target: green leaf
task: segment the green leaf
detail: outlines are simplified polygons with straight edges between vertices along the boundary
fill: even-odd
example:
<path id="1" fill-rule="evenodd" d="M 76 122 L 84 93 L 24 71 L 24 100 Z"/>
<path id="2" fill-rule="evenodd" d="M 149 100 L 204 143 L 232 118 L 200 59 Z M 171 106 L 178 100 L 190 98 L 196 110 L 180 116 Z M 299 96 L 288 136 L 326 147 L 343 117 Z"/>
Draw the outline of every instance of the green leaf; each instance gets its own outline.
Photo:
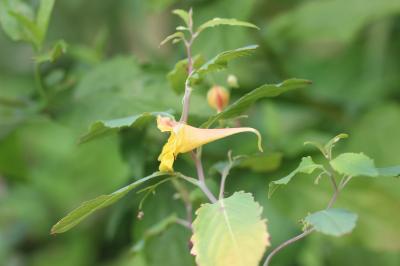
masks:
<path id="1" fill-rule="evenodd" d="M 33 19 L 34 13 L 32 8 L 27 4 L 23 1 L 19 0 L 0 0 L 0 21 L 1 25 L 5 32 L 12 40 L 17 41 L 23 41 L 32 42 L 31 37 L 24 27 L 20 23 L 16 17 L 13 14 L 17 13 L 29 18 Z"/>
<path id="2" fill-rule="evenodd" d="M 188 60 L 184 59 L 178 62 L 177 62 L 173 70 L 168 73 L 167 76 L 170 85 L 174 91 L 178 94 L 183 93 L 185 89 L 185 84 L 188 74 Z M 200 55 L 198 55 L 194 57 L 193 61 L 194 69 L 196 69 L 202 65 L 204 64 L 204 58 Z"/>
<path id="3" fill-rule="evenodd" d="M 324 170 L 323 166 L 314 162 L 310 156 L 306 157 L 303 157 L 301 162 L 297 168 L 288 175 L 278 180 L 270 182 L 269 187 L 268 197 L 270 198 L 275 191 L 282 185 L 286 185 L 287 184 L 291 181 L 293 177 L 300 173 L 308 174 L 312 174 L 316 169 Z"/>
<path id="4" fill-rule="evenodd" d="M 218 18 L 214 18 L 204 23 L 198 27 L 197 32 L 199 33 L 208 28 L 218 26 L 224 25 L 233 26 L 248 27 L 252 28 L 259 29 L 257 26 L 251 23 L 242 21 L 236 19 Z"/>
<path id="5" fill-rule="evenodd" d="M 189 26 L 189 13 L 187 11 L 180 9 L 176 9 L 172 11 L 172 13 L 178 16 L 184 21 L 187 26 Z"/>
<path id="6" fill-rule="evenodd" d="M 350 176 L 361 176 L 378 177 L 379 173 L 375 166 L 374 161 L 363 153 L 343 153 L 338 156 L 330 162 L 333 169 L 338 172 Z"/>
<path id="7" fill-rule="evenodd" d="M 400 175 L 400 166 L 391 166 L 393 167 L 377 168 L 377 169 L 380 176 L 389 177 L 399 177 Z"/>
<path id="8" fill-rule="evenodd" d="M 171 214 L 171 215 L 163 219 L 145 231 L 143 237 L 138 241 L 136 243 L 132 248 L 131 250 L 136 253 L 142 251 L 144 248 L 148 240 L 155 237 L 159 235 L 169 228 L 171 225 L 175 224 L 178 218 L 176 214 Z"/>
<path id="9" fill-rule="evenodd" d="M 35 59 L 37 63 L 51 62 L 55 62 L 59 57 L 66 53 L 67 49 L 67 45 L 65 41 L 63 40 L 59 40 L 54 44 L 52 49 L 46 53 L 43 54 L 36 57 Z"/>
<path id="10" fill-rule="evenodd" d="M 356 224 L 357 218 L 358 215 L 343 209 L 328 209 L 324 210 L 308 215 L 305 219 L 305 221 L 310 224 L 318 231 L 327 235 L 340 236 L 344 234 L 349 233 L 353 230 Z"/>
<path id="11" fill-rule="evenodd" d="M 40 3 L 39 9 L 37 15 L 36 21 L 36 25 L 39 31 L 39 39 L 40 45 L 42 44 L 47 32 L 48 26 L 52 11 L 54 6 L 55 0 L 41 0 Z"/>
<path id="12" fill-rule="evenodd" d="M 160 176 L 166 175 L 166 173 L 156 172 L 151 175 L 138 180 L 129 185 L 122 188 L 110 194 L 106 195 L 102 195 L 94 199 L 87 201 L 83 203 L 77 208 L 71 212 L 52 227 L 51 232 L 53 234 L 59 233 L 63 233 L 69 230 L 74 227 L 78 224 L 83 220 L 96 211 L 112 205 L 123 197 L 129 192 L 133 189 L 142 184 L 150 180 Z"/>
<path id="13" fill-rule="evenodd" d="M 122 118 L 110 120 L 102 120 L 94 122 L 89 128 L 89 131 L 80 138 L 79 143 L 84 143 L 99 137 L 107 135 L 125 128 L 132 127 L 130 128 L 136 127 L 143 124 L 150 120 L 159 115 L 172 117 L 170 113 L 164 112 L 147 112 L 138 115 L 134 115 Z"/>
<path id="14" fill-rule="evenodd" d="M 22 39 L 29 42 L 30 42 L 34 45 L 36 49 L 40 49 L 41 44 L 40 39 L 40 35 L 39 30 L 36 25 L 35 22 L 28 17 L 20 13 L 15 12 L 13 11 L 9 11 L 10 15 L 12 15 L 23 29 L 24 35 L 26 36 Z"/>
<path id="15" fill-rule="evenodd" d="M 222 70 L 226 68 L 227 68 L 228 64 L 229 61 L 240 57 L 247 56 L 251 55 L 258 47 L 258 45 L 250 45 L 244 47 L 232 50 L 226 51 L 223 52 L 219 54 L 200 67 L 198 70 L 194 71 L 190 78 L 192 80 L 196 80 L 200 78 L 204 75 L 210 72 L 213 72 Z"/>
<path id="16" fill-rule="evenodd" d="M 311 84 L 311 81 L 302 79 L 290 79 L 278 84 L 266 84 L 261 86 L 246 94 L 232 104 L 228 106 L 225 110 L 215 115 L 210 117 L 201 127 L 206 128 L 210 127 L 214 123 L 222 119 L 228 119 L 236 117 L 242 114 L 251 106 L 258 100 L 263 98 L 270 97 L 274 97 L 278 96 L 284 92 L 296 89 L 303 88 Z"/>
<path id="17" fill-rule="evenodd" d="M 180 40 L 184 39 L 184 34 L 181 32 L 176 32 L 166 37 L 160 44 L 160 46 L 164 45 L 165 44 L 169 41 Z"/>
<path id="18" fill-rule="evenodd" d="M 250 193 L 240 192 L 236 192 L 230 197 L 220 200 L 213 204 L 203 204 L 196 212 L 197 217 L 193 223 L 193 234 L 191 240 L 193 244 L 192 252 L 196 257 L 196 264 L 204 266 L 254 266 L 258 265 L 263 255 L 266 248 L 269 244 L 266 221 L 261 219 L 262 208 L 259 204 L 255 202 L 253 197 Z"/>
<path id="19" fill-rule="evenodd" d="M 308 141 L 303 144 L 306 145 L 312 145 L 319 149 L 324 156 L 329 159 L 332 155 L 332 150 L 336 143 L 342 139 L 347 138 L 348 138 L 348 134 L 342 133 L 329 140 L 325 145 L 322 145 L 321 143 L 313 141 Z"/>

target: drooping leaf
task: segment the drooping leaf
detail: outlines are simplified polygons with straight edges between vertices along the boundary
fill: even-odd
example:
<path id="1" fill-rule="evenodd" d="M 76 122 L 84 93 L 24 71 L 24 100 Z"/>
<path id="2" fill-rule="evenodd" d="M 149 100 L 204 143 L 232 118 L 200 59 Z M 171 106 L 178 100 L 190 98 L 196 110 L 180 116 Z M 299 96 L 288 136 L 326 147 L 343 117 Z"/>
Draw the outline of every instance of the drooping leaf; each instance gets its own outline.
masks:
<path id="1" fill-rule="evenodd" d="M 175 92 L 179 94 L 184 92 L 185 86 L 185 82 L 188 75 L 188 59 L 184 59 L 178 62 L 177 62 L 173 70 L 168 73 L 167 76 L 170 85 Z M 193 61 L 194 69 L 200 68 L 199 67 L 204 64 L 204 58 L 200 55 L 198 55 L 193 58 Z"/>
<path id="2" fill-rule="evenodd" d="M 180 40 L 184 39 L 184 34 L 181 32 L 176 32 L 166 37 L 160 44 L 160 46 L 164 45 L 165 44 L 169 41 Z"/>
<path id="3" fill-rule="evenodd" d="M 197 216 L 193 224 L 193 234 L 191 240 L 193 244 L 192 252 L 196 257 L 196 261 L 198 265 L 207 266 L 223 266 L 227 265 L 234 266 L 256 266 L 260 261 L 266 248 L 269 244 L 266 222 L 260 218 L 262 210 L 259 204 L 255 202 L 251 194 L 243 192 L 237 192 L 232 195 L 213 204 L 203 204 L 196 212 Z"/>
<path id="4" fill-rule="evenodd" d="M 47 33 L 48 26 L 53 8 L 54 6 L 55 0 L 41 0 L 40 3 L 39 8 L 36 19 L 36 25 L 38 29 L 39 33 L 39 41 L 41 45 Z"/>
<path id="5" fill-rule="evenodd" d="M 204 75 L 208 73 L 218 71 L 227 68 L 228 64 L 229 61 L 240 57 L 247 56 L 251 55 L 258 47 L 258 45 L 250 45 L 248 46 L 247 46 L 232 50 L 222 52 L 204 64 L 191 75 L 190 79 L 192 80 L 196 80 L 200 78 Z"/>
<path id="6" fill-rule="evenodd" d="M 286 185 L 287 184 L 291 181 L 293 177 L 300 173 L 311 174 L 317 169 L 324 170 L 323 166 L 314 162 L 310 156 L 306 157 L 303 157 L 301 162 L 297 168 L 288 175 L 278 180 L 270 182 L 269 187 L 268 197 L 270 198 L 272 195 L 276 190 L 278 188 L 282 185 Z"/>
<path id="7" fill-rule="evenodd" d="M 38 56 L 35 58 L 36 62 L 41 63 L 48 62 L 52 62 L 56 61 L 59 57 L 66 53 L 67 49 L 67 45 L 65 41 L 63 40 L 59 40 L 54 44 L 52 49 L 46 53 L 43 54 Z"/>
<path id="8" fill-rule="evenodd" d="M 375 166 L 374 161 L 363 153 L 343 153 L 338 156 L 330 162 L 331 166 L 339 173 L 351 176 L 361 176 L 378 177 L 379 173 Z"/>
<path id="9" fill-rule="evenodd" d="M 187 11 L 180 9 L 176 9 L 172 11 L 172 13 L 178 16 L 184 21 L 187 26 L 189 26 L 189 13 Z"/>
<path id="10" fill-rule="evenodd" d="M 198 27 L 197 32 L 199 33 L 208 28 L 218 26 L 224 25 L 233 26 L 248 27 L 252 28 L 259 29 L 256 25 L 253 24 L 248 22 L 242 21 L 236 19 L 220 18 L 214 18 L 204 23 Z"/>
<path id="11" fill-rule="evenodd" d="M 59 233 L 63 233 L 69 230 L 74 227 L 78 224 L 83 220 L 96 211 L 112 205 L 123 197 L 129 192 L 133 189 L 142 184 L 150 180 L 160 176 L 166 175 L 166 173 L 158 172 L 153 173 L 153 174 L 138 180 L 129 185 L 122 188 L 110 194 L 100 196 L 94 199 L 87 201 L 83 203 L 77 208 L 71 212 L 52 227 L 51 232 L 53 234 Z"/>
<path id="12" fill-rule="evenodd" d="M 318 231 L 327 235 L 340 236 L 344 234 L 349 233 L 353 230 L 356 224 L 358 215 L 343 209 L 330 209 L 322 210 L 309 215 L 305 219 L 305 221 L 310 224 Z"/>
<path id="13" fill-rule="evenodd" d="M 147 112 L 138 115 L 134 115 L 122 118 L 110 120 L 102 120 L 94 122 L 89 128 L 89 131 L 80 138 L 79 143 L 84 143 L 99 137 L 107 135 L 120 130 L 123 128 L 134 127 L 141 125 L 154 118 L 158 116 L 158 115 L 172 117 L 170 113 L 164 112 Z"/>
<path id="14" fill-rule="evenodd" d="M 275 97 L 287 91 L 304 88 L 312 83 L 308 80 L 298 79 L 290 79 L 278 84 L 266 84 L 261 86 L 246 94 L 232 104 L 228 106 L 225 110 L 215 115 L 210 117 L 201 127 L 208 128 L 214 123 L 221 119 L 228 119 L 236 117 L 240 115 L 259 99 L 270 97 Z"/>

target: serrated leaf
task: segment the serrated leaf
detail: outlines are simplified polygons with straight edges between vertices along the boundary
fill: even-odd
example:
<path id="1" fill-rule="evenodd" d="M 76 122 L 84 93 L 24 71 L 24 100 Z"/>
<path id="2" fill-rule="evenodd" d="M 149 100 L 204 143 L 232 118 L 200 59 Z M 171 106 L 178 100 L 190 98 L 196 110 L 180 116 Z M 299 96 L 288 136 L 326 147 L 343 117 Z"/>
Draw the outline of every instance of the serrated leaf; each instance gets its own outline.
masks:
<path id="1" fill-rule="evenodd" d="M 168 42 L 169 41 L 177 39 L 184 39 L 184 34 L 181 32 L 176 32 L 166 37 L 160 44 L 160 46 L 161 46 Z"/>
<path id="2" fill-rule="evenodd" d="M 210 127 L 214 123 L 222 119 L 228 119 L 236 117 L 242 114 L 259 99 L 270 97 L 274 97 L 278 96 L 283 93 L 291 90 L 303 88 L 311 84 L 310 80 L 296 79 L 290 79 L 278 84 L 266 84 L 261 86 L 246 94 L 232 104 L 228 106 L 225 110 L 215 115 L 210 117 L 201 127 L 206 128 Z"/>
<path id="3" fill-rule="evenodd" d="M 310 156 L 306 157 L 303 157 L 301 162 L 297 168 L 288 175 L 278 180 L 270 182 L 269 186 L 268 197 L 270 198 L 275 191 L 282 185 L 286 185 L 287 184 L 291 181 L 293 177 L 300 173 L 308 174 L 312 174 L 316 169 L 324 170 L 323 166 L 314 162 Z"/>
<path id="4" fill-rule="evenodd" d="M 208 28 L 218 26 L 224 25 L 233 26 L 248 27 L 252 28 L 259 29 L 256 25 L 253 24 L 248 22 L 242 21 L 236 19 L 220 18 L 214 18 L 204 23 L 198 27 L 197 32 L 199 33 Z"/>
<path id="5" fill-rule="evenodd" d="M 36 23 L 39 33 L 39 39 L 40 45 L 41 45 L 46 35 L 51 14 L 54 6 L 55 0 L 41 0 L 40 2 L 39 9 L 37 14 Z"/>
<path id="6" fill-rule="evenodd" d="M 338 156 L 330 162 L 333 169 L 338 172 L 350 176 L 363 176 L 376 177 L 380 174 L 375 166 L 374 161 L 363 153 L 343 153 Z"/>
<path id="7" fill-rule="evenodd" d="M 253 197 L 250 193 L 240 192 L 236 192 L 230 197 L 220 200 L 213 204 L 203 204 L 196 212 L 197 217 L 193 223 L 193 234 L 191 240 L 193 244 L 192 252 L 196 257 L 197 264 L 203 266 L 254 266 L 258 265 L 267 246 L 269 246 L 269 235 L 267 231 L 266 221 L 261 219 L 262 208 L 259 204 L 255 202 Z"/>
<path id="8" fill-rule="evenodd" d="M 343 209 L 327 209 L 308 215 L 305 219 L 305 221 L 313 226 L 315 230 L 328 235 L 339 236 L 349 233 L 353 230 L 356 224 L 357 218 L 358 215 Z"/>
<path id="9" fill-rule="evenodd" d="M 78 224 L 83 220 L 96 211 L 112 205 L 123 197 L 129 192 L 133 189 L 142 184 L 150 180 L 167 174 L 160 172 L 156 172 L 151 175 L 138 180 L 129 185 L 122 188 L 110 194 L 106 195 L 102 195 L 94 199 L 87 201 L 83 203 L 77 208 L 71 212 L 52 227 L 51 232 L 53 234 L 59 233 L 63 233 L 69 230 L 74 227 Z"/>
<path id="10" fill-rule="evenodd" d="M 168 73 L 167 76 L 170 85 L 174 91 L 178 94 L 183 93 L 185 89 L 185 84 L 188 74 L 188 59 L 184 59 L 178 62 L 177 62 L 173 70 Z M 193 61 L 194 69 L 196 69 L 202 65 L 204 64 L 204 58 L 200 55 L 198 55 L 193 58 Z"/>
<path id="11" fill-rule="evenodd" d="M 67 45 L 65 41 L 63 40 L 59 40 L 54 44 L 52 49 L 46 53 L 38 56 L 35 59 L 37 63 L 51 62 L 55 62 L 59 57 L 66 53 L 67 49 Z"/>
<path id="12" fill-rule="evenodd" d="M 184 21 L 187 26 L 189 26 L 189 13 L 187 11 L 180 9 L 176 9 L 172 11 L 172 13 L 178 16 Z"/>
<path id="13" fill-rule="evenodd" d="M 80 138 L 79 143 L 84 143 L 94 139 L 100 137 L 116 132 L 122 129 L 122 128 L 126 128 L 130 127 L 132 128 L 143 124 L 159 115 L 164 116 L 172 117 L 171 113 L 163 112 L 147 112 L 138 115 L 134 115 L 122 118 L 110 120 L 102 120 L 94 122 L 89 128 L 89 131 Z"/>
<path id="14" fill-rule="evenodd" d="M 251 45 L 247 46 L 232 50 L 222 52 L 207 62 L 198 69 L 191 75 L 190 79 L 192 80 L 196 80 L 200 78 L 204 75 L 210 72 L 213 72 L 222 70 L 226 68 L 227 68 L 228 64 L 229 61 L 240 57 L 247 56 L 251 55 L 258 47 L 258 45 Z"/>

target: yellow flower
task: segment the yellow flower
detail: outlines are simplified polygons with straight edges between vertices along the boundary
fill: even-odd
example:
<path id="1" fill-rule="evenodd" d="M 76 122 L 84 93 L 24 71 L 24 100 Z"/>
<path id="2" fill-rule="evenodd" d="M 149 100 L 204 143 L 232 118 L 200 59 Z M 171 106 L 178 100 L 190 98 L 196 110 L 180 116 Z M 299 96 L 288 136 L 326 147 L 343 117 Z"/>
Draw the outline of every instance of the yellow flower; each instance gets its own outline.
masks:
<path id="1" fill-rule="evenodd" d="M 193 150 L 203 145 L 222 138 L 242 132 L 251 132 L 256 134 L 258 138 L 258 147 L 262 152 L 261 141 L 261 134 L 255 129 L 247 127 L 235 128 L 213 129 L 208 129 L 196 128 L 183 123 L 177 122 L 167 117 L 163 117 L 159 116 L 157 119 L 157 125 L 161 132 L 170 132 L 171 134 L 167 142 L 164 146 L 161 153 L 157 159 L 161 162 L 158 169 L 163 172 L 168 172 L 173 171 L 173 163 L 179 153 L 185 153 Z"/>

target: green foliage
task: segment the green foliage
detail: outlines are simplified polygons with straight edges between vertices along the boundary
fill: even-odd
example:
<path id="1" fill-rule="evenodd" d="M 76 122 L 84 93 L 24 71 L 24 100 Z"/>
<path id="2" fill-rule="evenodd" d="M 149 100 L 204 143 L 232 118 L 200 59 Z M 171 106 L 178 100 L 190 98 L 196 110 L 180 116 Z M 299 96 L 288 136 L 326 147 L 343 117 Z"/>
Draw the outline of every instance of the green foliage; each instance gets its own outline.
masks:
<path id="1" fill-rule="evenodd" d="M 322 165 L 318 164 L 315 163 L 310 156 L 306 157 L 303 157 L 299 166 L 288 175 L 278 180 L 274 181 L 272 181 L 269 185 L 268 197 L 271 197 L 274 192 L 282 185 L 285 185 L 289 183 L 292 179 L 294 177 L 298 174 L 302 173 L 307 174 L 311 174 L 316 170 L 318 169 L 324 171 L 324 167 Z"/>
<path id="2" fill-rule="evenodd" d="M 246 94 L 236 101 L 227 107 L 226 109 L 219 113 L 210 117 L 206 122 L 202 124 L 202 127 L 207 128 L 216 122 L 223 119 L 228 119 L 237 117 L 245 111 L 253 104 L 258 100 L 263 99 L 261 98 L 275 97 L 287 91 L 304 88 L 308 86 L 311 82 L 307 80 L 297 79 L 291 79 L 283 82 L 279 84 L 266 84 L 261 86 Z"/>
<path id="3" fill-rule="evenodd" d="M 153 118 L 157 117 L 158 115 L 166 117 L 172 117 L 171 114 L 164 112 L 152 112 L 150 113 L 143 113 L 138 115 L 134 115 L 122 118 L 110 120 L 97 121 L 90 125 L 89 131 L 80 138 L 79 143 L 83 143 L 94 139 L 103 136 L 116 132 L 124 128 L 132 128 L 141 126 L 144 124 L 154 120 Z"/>
<path id="4" fill-rule="evenodd" d="M 67 52 L 67 45 L 65 41 L 61 40 L 58 40 L 53 46 L 51 50 L 46 53 L 40 55 L 35 58 L 36 62 L 39 63 L 49 62 L 52 63 L 54 62 L 60 57 Z"/>
<path id="5" fill-rule="evenodd" d="M 233 26 L 248 27 L 252 28 L 259 29 L 257 26 L 248 22 L 240 21 L 236 19 L 216 18 L 213 19 L 208 21 L 202 24 L 198 27 L 197 32 L 199 33 L 208 28 L 224 25 Z"/>
<path id="6" fill-rule="evenodd" d="M 83 220 L 93 213 L 98 210 L 109 206 L 113 204 L 119 200 L 123 197 L 129 192 L 133 189 L 142 184 L 157 177 L 165 175 L 165 173 L 155 172 L 153 174 L 138 180 L 129 185 L 122 188 L 110 194 L 106 195 L 102 195 L 92 200 L 87 201 L 77 208 L 71 212 L 52 227 L 51 232 L 53 234 L 66 232 L 78 224 Z"/>
<path id="7" fill-rule="evenodd" d="M 192 252 L 196 257 L 196 262 L 200 265 L 212 265 L 221 266 L 225 265 L 242 266 L 246 265 L 253 266 L 258 265 L 261 258 L 268 243 L 268 235 L 266 229 L 266 222 L 260 219 L 262 208 L 254 201 L 253 196 L 249 193 L 237 192 L 232 195 L 213 204 L 204 204 L 196 212 L 197 216 L 193 224 L 193 235 L 191 240 L 193 244 Z"/>
<path id="8" fill-rule="evenodd" d="M 255 45 L 251 45 L 245 47 L 223 52 L 219 54 L 212 59 L 207 62 L 193 72 L 193 73 L 190 77 L 191 80 L 197 80 L 203 76 L 208 73 L 222 70 L 228 68 L 228 62 L 232 60 L 237 58 L 251 55 L 255 50 L 259 46 Z"/>
<path id="9" fill-rule="evenodd" d="M 313 226 L 317 231 L 328 235 L 339 236 L 350 233 L 356 225 L 357 220 L 358 216 L 355 214 L 343 209 L 337 209 L 334 208 L 320 211 L 310 214 L 305 218 L 305 222 Z"/>
<path id="10" fill-rule="evenodd" d="M 185 83 L 188 76 L 187 69 L 188 65 L 188 61 L 187 59 L 183 59 L 183 60 L 178 61 L 175 65 L 174 69 L 170 71 L 167 75 L 167 78 L 172 89 L 178 94 L 180 94 L 184 92 L 185 87 Z M 196 69 L 203 65 L 204 63 L 204 58 L 200 55 L 198 55 L 193 58 L 194 62 L 193 65 L 195 69 Z"/>

